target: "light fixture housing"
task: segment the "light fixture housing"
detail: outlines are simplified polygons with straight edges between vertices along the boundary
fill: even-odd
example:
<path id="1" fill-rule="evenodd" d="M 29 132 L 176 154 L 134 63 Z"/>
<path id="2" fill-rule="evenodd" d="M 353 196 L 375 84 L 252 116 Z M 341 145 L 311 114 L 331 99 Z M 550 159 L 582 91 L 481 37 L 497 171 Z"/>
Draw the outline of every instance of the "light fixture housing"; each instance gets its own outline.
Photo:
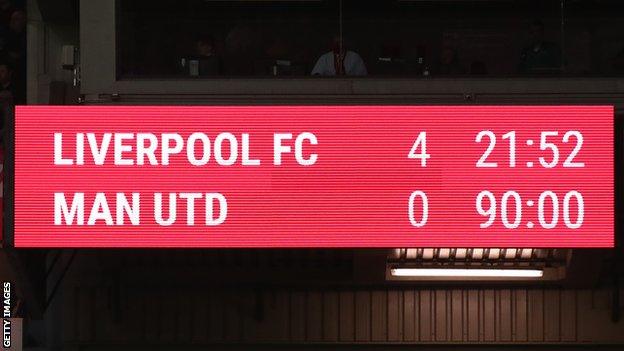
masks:
<path id="1" fill-rule="evenodd" d="M 565 279 L 567 263 L 570 256 L 570 250 L 552 249 L 508 248 L 398 248 L 387 252 L 385 271 L 386 281 L 425 282 L 492 282 L 497 284 L 514 283 L 539 283 L 543 281 L 559 281 Z"/>
<path id="2" fill-rule="evenodd" d="M 416 268 L 397 267 L 390 268 L 390 272 L 393 277 L 420 278 L 508 278 L 534 278 L 538 279 L 543 277 L 543 269 L 519 269 L 479 268 Z"/>

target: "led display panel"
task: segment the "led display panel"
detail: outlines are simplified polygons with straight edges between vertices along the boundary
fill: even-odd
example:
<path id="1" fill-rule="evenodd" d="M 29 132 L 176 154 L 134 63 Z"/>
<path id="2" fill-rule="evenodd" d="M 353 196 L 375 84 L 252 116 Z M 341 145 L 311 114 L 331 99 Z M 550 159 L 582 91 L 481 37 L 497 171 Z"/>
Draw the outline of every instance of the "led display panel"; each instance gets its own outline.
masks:
<path id="1" fill-rule="evenodd" d="M 15 119 L 15 224 L 14 243 L 16 247 L 374 247 L 613 247 L 614 230 L 613 106 L 150 106 L 18 106 Z"/>

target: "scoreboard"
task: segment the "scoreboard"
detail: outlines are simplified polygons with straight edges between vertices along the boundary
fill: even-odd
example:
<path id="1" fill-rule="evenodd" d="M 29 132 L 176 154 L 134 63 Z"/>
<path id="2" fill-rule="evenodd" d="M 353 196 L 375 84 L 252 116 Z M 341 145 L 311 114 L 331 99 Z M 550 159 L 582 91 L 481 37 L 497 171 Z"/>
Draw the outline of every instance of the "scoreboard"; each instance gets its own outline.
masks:
<path id="1" fill-rule="evenodd" d="M 483 247 L 612 247 L 614 243 L 614 183 L 613 106 L 600 106 L 138 106 L 20 106 L 16 108 L 15 153 L 15 247 Z"/>

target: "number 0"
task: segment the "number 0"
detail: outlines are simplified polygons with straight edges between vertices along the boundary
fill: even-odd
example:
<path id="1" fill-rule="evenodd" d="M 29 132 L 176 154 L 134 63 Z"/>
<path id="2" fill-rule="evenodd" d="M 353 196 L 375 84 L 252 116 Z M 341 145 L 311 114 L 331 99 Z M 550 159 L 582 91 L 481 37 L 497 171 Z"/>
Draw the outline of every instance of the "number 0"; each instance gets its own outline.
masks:
<path id="1" fill-rule="evenodd" d="M 427 221 L 428 217 L 428 201 L 427 197 L 425 193 L 421 191 L 414 191 L 409 198 L 408 211 L 408 215 L 411 225 L 415 227 L 421 227 L 425 225 Z M 420 197 L 422 204 L 422 216 L 419 222 L 414 217 L 414 202 L 416 197 Z"/>

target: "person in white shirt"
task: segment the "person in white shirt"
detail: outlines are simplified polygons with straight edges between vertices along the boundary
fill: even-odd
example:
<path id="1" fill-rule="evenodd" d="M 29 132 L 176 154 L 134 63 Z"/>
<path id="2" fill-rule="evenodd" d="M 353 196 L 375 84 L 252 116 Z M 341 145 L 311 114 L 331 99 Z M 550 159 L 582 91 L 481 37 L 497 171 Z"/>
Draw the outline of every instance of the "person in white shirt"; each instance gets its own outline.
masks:
<path id="1" fill-rule="evenodd" d="M 367 70 L 364 62 L 360 55 L 355 52 L 346 49 L 343 42 L 339 37 L 334 37 L 331 51 L 324 54 L 318 59 L 312 71 L 311 75 L 332 76 L 348 75 L 351 76 L 363 76 L 367 75 Z"/>

